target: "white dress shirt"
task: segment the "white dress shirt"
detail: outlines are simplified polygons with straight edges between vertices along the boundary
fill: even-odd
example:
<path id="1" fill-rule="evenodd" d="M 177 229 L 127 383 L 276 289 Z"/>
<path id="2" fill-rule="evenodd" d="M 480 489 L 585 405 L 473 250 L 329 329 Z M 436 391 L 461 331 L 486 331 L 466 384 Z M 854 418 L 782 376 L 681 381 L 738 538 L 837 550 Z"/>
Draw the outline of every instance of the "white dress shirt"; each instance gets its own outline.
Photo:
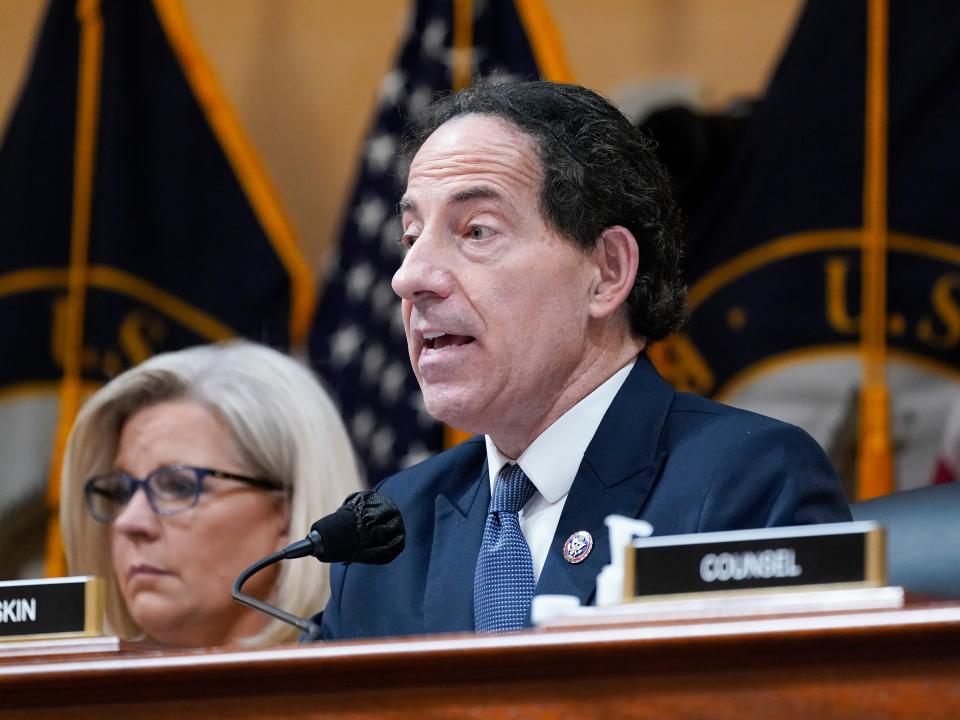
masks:
<path id="1" fill-rule="evenodd" d="M 485 436 L 491 494 L 499 471 L 506 464 L 516 462 L 535 486 L 537 491 L 519 514 L 520 525 L 531 551 L 535 583 L 539 580 L 567 497 L 585 452 L 607 410 L 635 364 L 635 359 L 613 375 L 559 418 L 538 436 L 516 461 L 506 456 L 498 449 L 489 436 Z"/>

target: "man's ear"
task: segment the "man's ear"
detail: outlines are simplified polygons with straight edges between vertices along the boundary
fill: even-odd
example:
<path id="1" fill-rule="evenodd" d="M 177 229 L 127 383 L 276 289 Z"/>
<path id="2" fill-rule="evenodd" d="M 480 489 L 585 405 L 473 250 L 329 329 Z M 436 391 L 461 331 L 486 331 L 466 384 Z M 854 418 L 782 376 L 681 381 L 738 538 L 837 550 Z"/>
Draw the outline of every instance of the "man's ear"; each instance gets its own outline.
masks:
<path id="1" fill-rule="evenodd" d="M 639 258 L 638 245 L 634 236 L 629 230 L 621 226 L 614 226 L 605 229 L 601 234 L 593 251 L 593 258 L 598 271 L 596 282 L 591 294 L 590 309 L 591 317 L 604 318 L 612 316 L 623 306 L 633 286 L 638 268 Z"/>

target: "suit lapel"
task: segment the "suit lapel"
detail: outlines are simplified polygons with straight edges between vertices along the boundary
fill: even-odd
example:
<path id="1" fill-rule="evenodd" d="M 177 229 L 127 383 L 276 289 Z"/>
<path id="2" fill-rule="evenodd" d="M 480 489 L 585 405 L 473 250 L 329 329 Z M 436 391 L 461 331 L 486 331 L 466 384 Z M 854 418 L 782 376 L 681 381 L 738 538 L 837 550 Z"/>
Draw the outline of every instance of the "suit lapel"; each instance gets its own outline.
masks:
<path id="1" fill-rule="evenodd" d="M 487 465 L 485 459 L 479 472 L 473 471 L 473 479 L 462 494 L 454 498 L 441 494 L 435 499 L 434 534 L 424 599 L 424 617 L 425 631 L 429 633 L 466 631 L 473 629 L 473 589 L 475 569 L 490 500 L 490 492 Z M 473 468 L 477 467 L 476 463 L 469 463 Z"/>
<path id="2" fill-rule="evenodd" d="M 597 574 L 610 560 L 609 536 L 603 521 L 610 513 L 638 517 L 666 457 L 666 452 L 659 450 L 661 432 L 675 392 L 657 373 L 644 354 L 639 359 L 605 415 L 588 447 L 568 495 L 536 589 L 536 594 L 565 594 L 577 596 L 584 605 L 593 599 Z M 583 530 L 589 531 L 595 544 L 589 555 L 579 564 L 568 563 L 563 556 L 563 546 L 571 534 Z"/>

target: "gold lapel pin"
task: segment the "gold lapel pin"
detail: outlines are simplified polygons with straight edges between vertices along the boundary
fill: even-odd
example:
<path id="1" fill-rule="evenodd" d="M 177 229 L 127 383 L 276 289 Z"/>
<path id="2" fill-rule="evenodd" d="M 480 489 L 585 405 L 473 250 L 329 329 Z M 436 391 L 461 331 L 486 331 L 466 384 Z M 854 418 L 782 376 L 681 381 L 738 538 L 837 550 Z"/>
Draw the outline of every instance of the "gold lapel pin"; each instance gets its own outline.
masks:
<path id="1" fill-rule="evenodd" d="M 593 539 L 590 533 L 584 529 L 571 534 L 564 544 L 563 551 L 563 557 L 568 563 L 577 564 L 585 560 L 592 550 L 594 543 Z"/>

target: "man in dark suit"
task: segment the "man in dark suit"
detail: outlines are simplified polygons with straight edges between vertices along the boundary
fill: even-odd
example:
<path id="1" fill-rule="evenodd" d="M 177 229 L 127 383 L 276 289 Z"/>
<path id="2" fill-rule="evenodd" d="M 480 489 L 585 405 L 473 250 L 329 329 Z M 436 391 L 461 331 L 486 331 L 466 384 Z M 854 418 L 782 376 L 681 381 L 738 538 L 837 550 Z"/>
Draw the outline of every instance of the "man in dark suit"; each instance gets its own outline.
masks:
<path id="1" fill-rule="evenodd" d="M 410 356 L 429 413 L 450 425 L 482 435 L 383 481 L 379 489 L 397 501 L 406 523 L 407 547 L 387 566 L 342 565 L 332 568 L 332 595 L 322 619 L 322 635 L 329 639 L 455 631 L 516 629 L 528 625 L 531 596 L 546 593 L 572 594 L 591 602 L 597 574 L 611 557 L 603 519 L 613 513 L 647 519 L 657 535 L 850 520 L 850 515 L 836 476 L 822 450 L 801 429 L 673 390 L 647 360 L 645 349 L 683 324 L 685 289 L 679 271 L 681 224 L 664 175 L 647 142 L 609 102 L 582 87 L 534 82 L 479 85 L 435 103 L 408 144 L 408 185 L 400 204 L 406 255 L 392 283 L 400 297 Z"/>

